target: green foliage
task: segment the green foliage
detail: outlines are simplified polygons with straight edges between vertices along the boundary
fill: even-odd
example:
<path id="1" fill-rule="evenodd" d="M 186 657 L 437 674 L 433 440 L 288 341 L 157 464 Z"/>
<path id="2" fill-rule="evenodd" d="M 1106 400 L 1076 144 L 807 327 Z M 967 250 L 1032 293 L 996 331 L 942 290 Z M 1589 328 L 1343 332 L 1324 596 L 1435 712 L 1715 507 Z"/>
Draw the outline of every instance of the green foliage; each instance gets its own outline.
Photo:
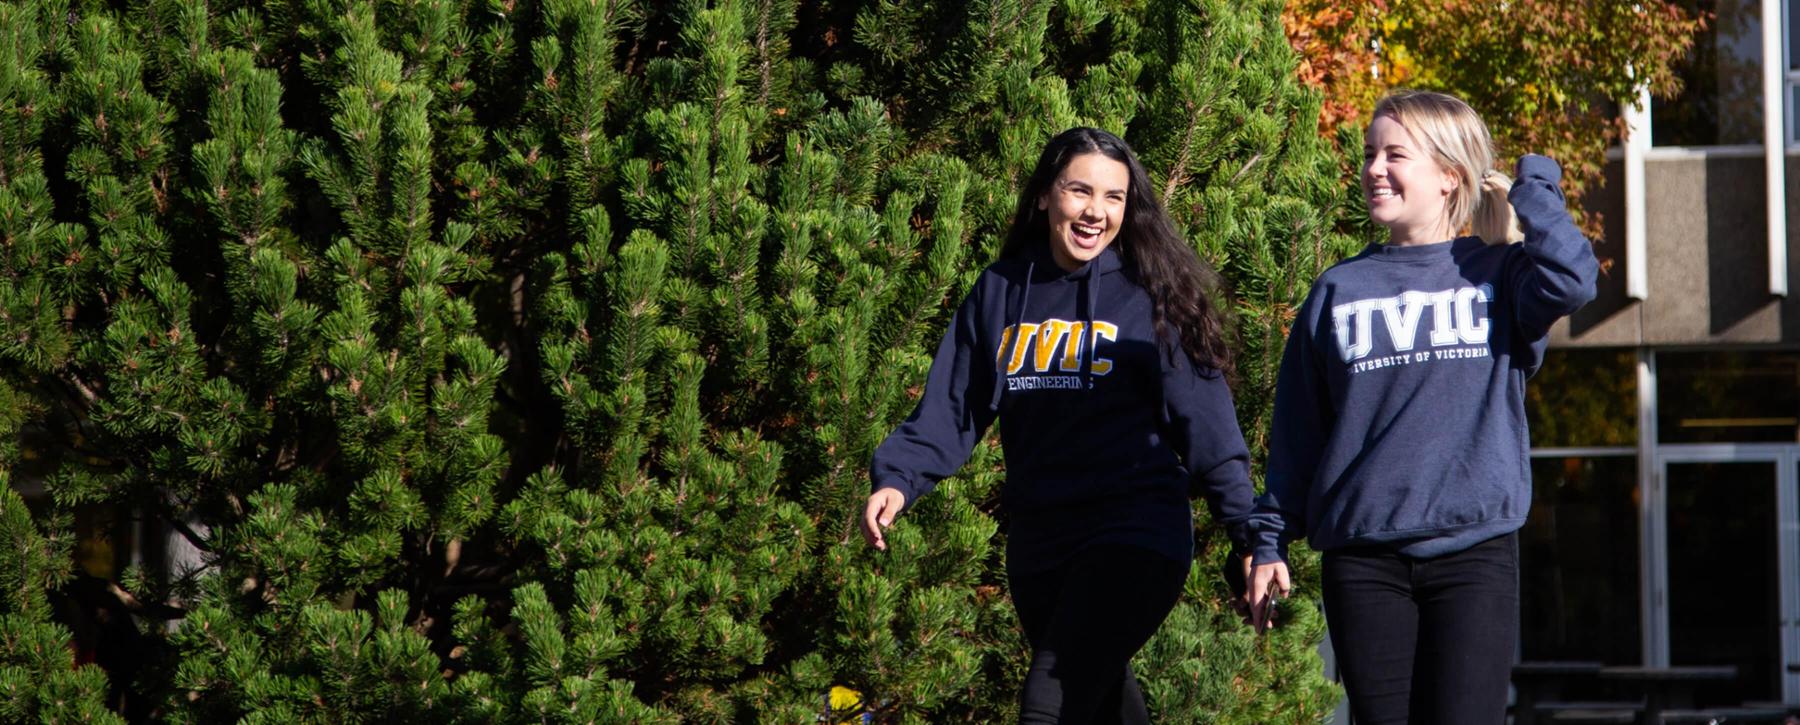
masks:
<path id="1" fill-rule="evenodd" d="M 1161 186 L 1158 192 L 1190 240 L 1225 279 L 1215 297 L 1231 316 L 1236 368 L 1234 391 L 1240 425 L 1254 453 L 1254 476 L 1260 479 L 1280 358 L 1297 307 L 1322 269 L 1358 248 L 1357 241 L 1335 231 L 1339 219 L 1355 210 L 1343 208 L 1335 154 L 1317 134 L 1292 132 L 1317 126 L 1321 99 L 1292 78 L 1296 59 L 1283 34 L 1280 4 L 1207 1 L 1199 14 L 1167 7 L 1144 21 L 1148 76 L 1169 79 L 1153 91 L 1134 132 L 1142 128 L 1141 157 Z M 1228 544 L 1215 528 L 1200 533 L 1199 567 L 1181 604 L 1136 662 L 1148 696 L 1166 720 L 1200 722 L 1316 722 L 1328 714 L 1338 698 L 1306 648 L 1323 639 L 1323 622 L 1317 611 L 1317 556 L 1296 546 L 1293 560 L 1300 596 L 1287 607 L 1294 619 L 1273 638 L 1257 639 L 1237 626 L 1213 572 Z"/>
<path id="2" fill-rule="evenodd" d="M 888 553 L 872 552 L 854 531 L 873 448 L 911 409 L 949 311 L 998 248 L 1021 180 L 1050 136 L 1076 123 L 1122 132 L 1137 146 L 1184 231 L 1224 278 L 1214 295 L 1233 317 L 1241 423 L 1260 452 L 1281 340 L 1310 279 L 1352 244 L 1330 230 L 1341 213 L 1336 158 L 1313 133 L 1320 100 L 1296 83 L 1277 3 L 986 0 L 974 3 L 728 1 L 423 0 L 261 3 L 154 0 L 120 6 L 13 0 L 0 10 L 0 411 L 0 471 L 42 486 L 32 510 L 10 489 L 0 500 L 0 679 L 6 719 L 97 720 L 108 702 L 134 716 L 181 722 L 807 722 L 873 713 L 881 723 L 1011 720 L 1026 653 L 1005 589 L 999 451 L 992 441 L 894 527 Z M 1228 615 L 1214 571 L 1225 542 L 1204 524 L 1186 598 L 1137 663 L 1159 719 L 1174 722 L 1314 722 L 1337 697 L 1318 672 L 1315 559 L 1302 554 L 1290 626 L 1259 640 Z M 134 678 L 73 663 L 95 645 L 51 611 L 73 575 L 74 515 L 97 507 L 128 513 L 194 549 L 111 577 L 103 587 L 132 618 L 150 660 Z"/>
<path id="3" fill-rule="evenodd" d="M 48 533 L 41 531 L 25 503 L 9 486 L 0 490 L 0 694 L 0 715 L 10 722 L 34 719 L 49 723 L 125 722 L 106 708 L 107 674 L 94 664 L 76 667 L 68 631 L 52 621 L 47 593 L 66 580 L 70 572 L 69 541 L 66 529 Z M 52 525 L 66 525 L 65 521 L 53 520 Z"/>

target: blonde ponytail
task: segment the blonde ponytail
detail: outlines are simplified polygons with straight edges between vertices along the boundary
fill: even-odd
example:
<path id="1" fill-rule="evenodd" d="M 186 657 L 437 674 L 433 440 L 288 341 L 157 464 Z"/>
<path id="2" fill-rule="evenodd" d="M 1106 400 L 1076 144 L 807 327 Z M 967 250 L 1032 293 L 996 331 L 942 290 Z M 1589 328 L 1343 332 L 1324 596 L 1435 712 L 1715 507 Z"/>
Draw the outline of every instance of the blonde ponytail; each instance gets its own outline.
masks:
<path id="1" fill-rule="evenodd" d="M 1507 198 L 1513 181 L 1505 174 L 1495 170 L 1488 170 L 1482 177 L 1481 190 L 1471 225 L 1472 232 L 1489 245 L 1516 243 L 1524 240 L 1517 216 Z"/>

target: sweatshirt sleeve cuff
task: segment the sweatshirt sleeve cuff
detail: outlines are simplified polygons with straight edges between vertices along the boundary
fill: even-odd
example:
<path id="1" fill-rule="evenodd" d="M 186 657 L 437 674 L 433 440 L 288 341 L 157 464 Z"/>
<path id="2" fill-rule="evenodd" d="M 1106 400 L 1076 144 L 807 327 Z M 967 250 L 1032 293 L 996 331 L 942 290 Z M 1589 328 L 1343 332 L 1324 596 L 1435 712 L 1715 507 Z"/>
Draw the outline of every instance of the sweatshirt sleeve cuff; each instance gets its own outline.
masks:
<path id="1" fill-rule="evenodd" d="M 1555 184 L 1559 182 L 1562 176 L 1562 170 L 1556 162 L 1548 157 L 1536 154 L 1527 154 L 1518 159 L 1517 174 L 1520 179 L 1536 179 L 1545 181 Z"/>
<path id="2" fill-rule="evenodd" d="M 1232 558 L 1236 559 L 1250 554 L 1256 542 L 1255 533 L 1251 528 L 1247 516 L 1238 519 L 1219 522 L 1224 530 L 1230 543 Z"/>
<path id="3" fill-rule="evenodd" d="M 1252 566 L 1260 566 L 1275 563 L 1285 563 L 1287 558 L 1286 545 L 1259 543 L 1252 552 Z"/>
<path id="4" fill-rule="evenodd" d="M 1566 199 L 1558 182 L 1562 175 L 1560 167 L 1551 158 L 1535 155 L 1526 155 L 1519 160 L 1519 176 L 1508 195 L 1508 199 L 1518 217 L 1527 242 L 1540 241 L 1555 228 L 1562 227 L 1577 234 L 1566 208 Z"/>

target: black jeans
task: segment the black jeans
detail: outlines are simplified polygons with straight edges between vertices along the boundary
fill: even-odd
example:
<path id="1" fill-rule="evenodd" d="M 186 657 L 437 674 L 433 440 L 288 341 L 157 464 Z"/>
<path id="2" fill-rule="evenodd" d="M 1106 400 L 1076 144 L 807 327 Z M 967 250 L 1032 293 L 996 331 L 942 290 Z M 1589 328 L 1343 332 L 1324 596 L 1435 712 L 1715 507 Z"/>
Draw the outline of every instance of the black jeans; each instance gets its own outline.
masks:
<path id="1" fill-rule="evenodd" d="M 1325 552 L 1322 571 L 1324 603 L 1330 636 L 1356 725 L 1498 725 L 1504 722 L 1511 668 L 1519 631 L 1518 554 L 1516 534 L 1506 534 L 1462 551 L 1430 559 L 1412 559 L 1381 547 L 1355 547 Z"/>
<path id="2" fill-rule="evenodd" d="M 1191 563 L 1186 560 L 1174 560 L 1138 546 L 1116 545 L 1089 547 L 1058 568 L 1042 572 L 1009 572 L 1011 595 L 1034 656 L 1023 687 L 1020 723 L 1149 723 L 1148 712 L 1129 661 L 1157 630 L 1180 596 Z"/>

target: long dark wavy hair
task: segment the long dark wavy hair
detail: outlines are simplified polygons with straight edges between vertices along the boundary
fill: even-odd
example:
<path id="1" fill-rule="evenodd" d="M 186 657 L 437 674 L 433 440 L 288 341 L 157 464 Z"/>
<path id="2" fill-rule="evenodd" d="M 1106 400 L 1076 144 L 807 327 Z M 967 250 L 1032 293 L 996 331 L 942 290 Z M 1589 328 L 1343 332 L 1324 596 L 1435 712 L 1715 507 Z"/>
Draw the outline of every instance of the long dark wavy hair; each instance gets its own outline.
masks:
<path id="1" fill-rule="evenodd" d="M 1056 136 L 1047 144 L 1020 194 L 1014 219 L 1000 253 L 1002 259 L 1023 257 L 1028 251 L 1049 244 L 1048 214 L 1036 205 L 1071 160 L 1086 153 L 1099 153 L 1124 164 L 1130 172 L 1125 211 L 1120 230 L 1110 245 L 1120 254 L 1125 271 L 1150 295 L 1156 333 L 1167 341 L 1176 342 L 1193 363 L 1230 373 L 1232 365 L 1221 318 L 1205 291 L 1220 288 L 1220 276 L 1201 259 L 1176 228 L 1154 191 L 1144 169 L 1127 143 L 1105 130 L 1076 126 Z"/>

